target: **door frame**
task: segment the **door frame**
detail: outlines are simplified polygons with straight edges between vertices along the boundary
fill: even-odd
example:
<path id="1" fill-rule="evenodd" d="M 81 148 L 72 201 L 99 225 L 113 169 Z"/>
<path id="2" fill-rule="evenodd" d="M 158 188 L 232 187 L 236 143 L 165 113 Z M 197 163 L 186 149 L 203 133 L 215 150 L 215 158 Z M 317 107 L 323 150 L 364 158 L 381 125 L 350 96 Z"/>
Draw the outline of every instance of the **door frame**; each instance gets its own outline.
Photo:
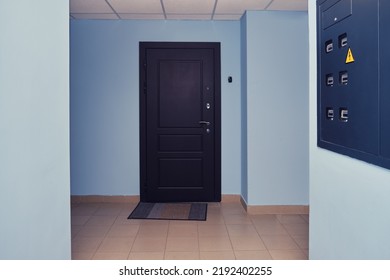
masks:
<path id="1" fill-rule="evenodd" d="M 146 57 L 148 49 L 212 49 L 214 53 L 214 82 L 215 86 L 214 91 L 214 122 L 213 126 L 215 135 L 214 144 L 214 198 L 212 202 L 221 202 L 221 67 L 220 44 L 219 42 L 139 42 L 139 96 L 140 104 L 139 103 L 140 130 L 140 201 L 147 201 L 147 145 L 147 130 L 146 126 L 147 110 L 146 96 L 147 92 L 146 85 Z"/>

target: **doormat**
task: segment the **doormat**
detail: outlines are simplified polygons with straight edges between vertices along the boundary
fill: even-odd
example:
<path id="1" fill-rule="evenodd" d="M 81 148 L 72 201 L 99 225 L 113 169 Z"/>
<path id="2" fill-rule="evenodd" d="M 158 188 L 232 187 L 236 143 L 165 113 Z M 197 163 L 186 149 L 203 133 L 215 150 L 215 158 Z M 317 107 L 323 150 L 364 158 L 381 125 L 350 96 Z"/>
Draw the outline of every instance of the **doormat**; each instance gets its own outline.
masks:
<path id="1" fill-rule="evenodd" d="M 146 219 L 169 220 L 195 220 L 205 221 L 207 218 L 207 203 L 152 203 L 140 202 L 137 206 L 129 216 L 128 219 Z"/>

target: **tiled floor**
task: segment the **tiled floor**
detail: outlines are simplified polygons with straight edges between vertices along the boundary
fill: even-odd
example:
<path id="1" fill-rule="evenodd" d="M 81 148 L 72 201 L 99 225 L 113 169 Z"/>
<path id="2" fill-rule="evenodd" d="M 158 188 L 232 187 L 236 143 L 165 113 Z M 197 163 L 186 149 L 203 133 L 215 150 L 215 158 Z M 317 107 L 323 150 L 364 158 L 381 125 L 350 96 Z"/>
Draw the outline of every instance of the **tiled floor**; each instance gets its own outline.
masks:
<path id="1" fill-rule="evenodd" d="M 172 221 L 150 220 L 128 220 L 127 217 L 137 204 L 131 203 L 80 203 L 72 205 L 72 259 L 136 259 L 140 260 L 151 259 L 180 259 L 184 260 L 191 259 L 231 259 L 308 259 L 308 215 L 248 215 L 243 208 L 240 203 L 209 203 L 207 221 Z"/>

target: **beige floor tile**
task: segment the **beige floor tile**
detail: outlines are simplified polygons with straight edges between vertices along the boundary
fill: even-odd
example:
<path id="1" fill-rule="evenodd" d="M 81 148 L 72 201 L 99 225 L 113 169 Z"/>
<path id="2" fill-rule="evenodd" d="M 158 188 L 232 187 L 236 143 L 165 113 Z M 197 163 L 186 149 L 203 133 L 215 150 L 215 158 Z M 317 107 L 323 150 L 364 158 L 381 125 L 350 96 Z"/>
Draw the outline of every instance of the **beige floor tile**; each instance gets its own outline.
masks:
<path id="1" fill-rule="evenodd" d="M 309 215 L 306 215 L 302 214 L 301 216 L 308 224 L 309 222 Z"/>
<path id="2" fill-rule="evenodd" d="M 289 235 L 287 231 L 284 226 L 279 223 L 270 223 L 266 222 L 264 223 L 259 223 L 255 224 L 255 227 L 260 236 L 265 235 Z"/>
<path id="3" fill-rule="evenodd" d="M 270 219 L 268 220 L 259 220 L 253 221 L 253 225 L 257 228 L 279 228 L 283 226 L 279 221 L 280 220 L 275 219 L 275 220 Z"/>
<path id="4" fill-rule="evenodd" d="M 296 243 L 290 236 L 280 235 L 262 235 L 261 238 L 263 241 L 265 245 L 268 250 L 282 250 L 299 249 L 298 245 Z"/>
<path id="5" fill-rule="evenodd" d="M 236 199 L 230 200 L 232 199 L 223 199 L 220 203 L 220 207 L 224 208 L 227 207 L 231 207 L 238 208 L 244 210 L 243 206 L 242 205 L 239 201 L 239 197 L 236 201 Z"/>
<path id="6" fill-rule="evenodd" d="M 284 214 L 282 215 L 277 215 L 278 220 L 283 224 L 307 224 L 307 222 L 303 219 L 301 215 L 289 214 Z"/>
<path id="7" fill-rule="evenodd" d="M 266 248 L 260 237 L 256 236 L 252 237 L 253 236 L 249 237 L 231 237 L 231 241 L 233 248 L 234 251 L 238 250 L 241 251 L 260 250 L 266 250 Z"/>
<path id="8" fill-rule="evenodd" d="M 265 224 L 266 223 L 280 223 L 276 215 L 270 214 L 261 214 L 257 215 L 249 215 L 249 216 L 254 224 L 259 223 Z"/>
<path id="9" fill-rule="evenodd" d="M 113 224 L 117 217 L 115 216 L 91 216 L 86 225 L 91 226 L 98 226 L 96 225 L 105 226 L 109 226 Z"/>
<path id="10" fill-rule="evenodd" d="M 309 247 L 309 241 L 308 236 L 294 235 L 291 236 L 298 245 L 300 249 L 307 250 Z"/>
<path id="11" fill-rule="evenodd" d="M 137 236 L 139 229 L 140 226 L 138 225 L 128 225 L 114 224 L 110 229 L 107 234 L 107 237 L 133 237 Z"/>
<path id="12" fill-rule="evenodd" d="M 282 259 L 308 259 L 309 215 L 274 215 L 270 214 L 258 215 L 248 215 L 239 202 L 223 203 L 210 203 L 208 207 L 208 216 L 207 221 L 179 221 L 126 219 L 137 204 L 119 203 L 80 203 L 72 205 L 72 259 L 108 259 L 161 260 L 165 259 L 176 260 L 195 260 L 199 259 L 222 260 L 231 260 L 236 259 L 245 260 Z"/>
<path id="13" fill-rule="evenodd" d="M 268 251 L 266 250 L 262 250 L 260 251 L 234 251 L 234 253 L 236 257 L 237 260 L 271 260 L 272 258 Z"/>
<path id="14" fill-rule="evenodd" d="M 212 208 L 218 208 L 218 210 L 221 206 L 221 202 L 209 202 L 208 205 L 208 210 Z"/>
<path id="15" fill-rule="evenodd" d="M 233 250 L 231 244 L 230 239 L 227 237 L 199 237 L 199 247 L 200 251 L 229 251 Z"/>
<path id="16" fill-rule="evenodd" d="M 118 216 L 121 212 L 123 208 L 123 205 L 119 204 L 120 205 L 109 205 L 100 207 L 97 211 L 95 211 L 93 215 L 96 216 Z"/>
<path id="17" fill-rule="evenodd" d="M 199 224 L 225 224 L 225 222 L 224 217 L 220 214 L 207 214 L 207 218 L 206 221 L 199 221 Z"/>
<path id="18" fill-rule="evenodd" d="M 71 228 L 71 233 L 72 239 L 76 237 L 77 235 L 83 227 L 83 226 L 72 225 Z"/>
<path id="19" fill-rule="evenodd" d="M 109 238 L 105 238 L 99 247 L 97 251 L 99 253 L 109 253 L 113 252 L 120 253 L 129 253 L 134 242 L 134 238 L 127 238 L 119 237 L 113 238 L 107 237 Z"/>
<path id="20" fill-rule="evenodd" d="M 228 237 L 228 232 L 225 224 L 218 225 L 200 224 L 199 223 L 198 228 L 199 237 L 210 237 L 215 236 L 224 237 Z"/>
<path id="21" fill-rule="evenodd" d="M 76 253 L 83 252 L 90 252 L 94 253 L 97 249 L 103 240 L 103 238 L 91 237 L 82 237 L 76 236 L 72 241 L 72 252 Z"/>
<path id="22" fill-rule="evenodd" d="M 163 260 L 164 258 L 164 252 L 130 252 L 128 259 L 131 260 Z"/>
<path id="23" fill-rule="evenodd" d="M 284 226 L 287 231 L 290 235 L 304 235 L 308 236 L 309 232 L 309 225 L 305 223 L 306 224 L 285 224 Z"/>
<path id="24" fill-rule="evenodd" d="M 194 237 L 168 237 L 166 247 L 166 251 L 169 252 L 174 252 L 185 251 L 189 252 L 194 251 L 199 251 L 198 237 L 192 238 Z"/>
<path id="25" fill-rule="evenodd" d="M 276 260 L 307 260 L 307 256 L 305 255 L 303 251 L 299 250 L 270 250 L 269 252 L 273 259 Z"/>
<path id="26" fill-rule="evenodd" d="M 120 213 L 119 215 L 128 217 L 133 211 L 137 205 L 138 204 L 134 204 L 128 203 L 130 204 L 127 204 L 122 208 Z"/>
<path id="27" fill-rule="evenodd" d="M 214 218 L 216 220 L 220 219 L 220 220 L 224 222 L 224 217 L 221 209 L 220 208 L 216 209 L 213 209 L 213 211 L 209 210 L 208 209 L 206 221 L 208 221 L 211 219 L 209 218 Z M 205 221 L 201 221 L 199 222 L 203 222 Z"/>
<path id="28" fill-rule="evenodd" d="M 172 220 L 170 221 L 169 222 L 169 226 L 182 226 L 187 225 L 191 226 L 196 225 L 199 223 L 201 223 L 204 221 L 190 220 Z"/>
<path id="29" fill-rule="evenodd" d="M 235 260 L 235 256 L 233 251 L 228 251 L 210 252 L 202 252 L 201 250 L 200 255 L 200 259 L 203 260 Z"/>
<path id="30" fill-rule="evenodd" d="M 110 226 L 105 225 L 101 226 L 97 225 L 98 226 L 90 226 L 86 225 L 85 227 L 84 225 L 78 233 L 77 236 L 90 237 L 105 237 L 110 228 Z"/>
<path id="31" fill-rule="evenodd" d="M 72 260 L 92 260 L 94 253 L 92 252 L 72 252 Z"/>
<path id="32" fill-rule="evenodd" d="M 208 214 L 218 214 L 218 215 L 222 214 L 222 211 L 220 205 L 216 205 L 212 207 L 210 203 L 208 203 L 207 215 Z"/>
<path id="33" fill-rule="evenodd" d="M 200 258 L 200 254 L 201 253 L 192 251 L 190 252 L 166 252 L 165 255 L 164 259 L 167 260 L 199 260 Z"/>
<path id="34" fill-rule="evenodd" d="M 198 228 L 197 224 L 170 224 L 169 226 L 168 233 L 168 237 L 198 237 Z"/>
<path id="35" fill-rule="evenodd" d="M 71 211 L 72 217 L 77 216 L 90 216 L 92 215 L 98 210 L 99 206 L 100 205 L 77 205 L 79 206 L 72 207 Z"/>
<path id="36" fill-rule="evenodd" d="M 139 219 L 128 219 L 128 216 L 120 215 L 118 215 L 114 223 L 116 225 L 139 225 L 143 223 L 143 220 Z"/>
<path id="37" fill-rule="evenodd" d="M 221 206 L 221 210 L 224 216 L 227 216 L 241 214 L 246 214 L 245 210 L 240 203 L 222 203 Z"/>
<path id="38" fill-rule="evenodd" d="M 131 250 L 133 252 L 164 252 L 166 247 L 166 238 L 157 237 L 153 238 L 149 237 L 137 237 L 135 240 Z"/>
<path id="39" fill-rule="evenodd" d="M 127 260 L 128 258 L 128 253 L 114 252 L 115 253 L 98 252 L 93 256 L 93 260 Z"/>
<path id="40" fill-rule="evenodd" d="M 76 225 L 82 226 L 86 224 L 90 218 L 92 216 L 72 216 L 71 223 L 72 226 L 78 226 Z"/>
<path id="41" fill-rule="evenodd" d="M 237 237 L 258 236 L 258 233 L 255 228 L 252 224 L 246 225 L 248 224 L 244 224 L 242 225 L 227 225 L 227 229 L 230 237 Z"/>
<path id="42" fill-rule="evenodd" d="M 138 236 L 143 237 L 166 237 L 168 232 L 168 224 L 161 224 L 163 225 L 157 224 L 141 224 L 139 228 L 138 235 Z"/>
<path id="43" fill-rule="evenodd" d="M 225 224 L 252 224 L 252 222 L 250 218 L 249 218 L 247 214 L 234 214 L 230 215 L 224 216 L 225 222 Z"/>
<path id="44" fill-rule="evenodd" d="M 139 219 L 140 222 L 141 220 L 141 224 L 144 225 L 146 225 L 161 226 L 166 225 L 164 226 L 169 226 L 170 221 L 168 220 L 161 220 L 145 219 Z"/>

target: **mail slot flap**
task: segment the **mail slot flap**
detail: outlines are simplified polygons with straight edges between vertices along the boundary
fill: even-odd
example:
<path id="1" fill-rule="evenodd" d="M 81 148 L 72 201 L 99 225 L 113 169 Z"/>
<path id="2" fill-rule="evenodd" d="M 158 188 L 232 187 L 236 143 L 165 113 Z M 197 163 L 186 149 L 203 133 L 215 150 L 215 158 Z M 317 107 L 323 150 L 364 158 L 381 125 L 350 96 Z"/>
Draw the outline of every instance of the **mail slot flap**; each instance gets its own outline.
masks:
<path id="1" fill-rule="evenodd" d="M 325 29 L 341 21 L 351 15 L 352 15 L 352 0 L 341 0 L 322 13 L 322 28 Z"/>

